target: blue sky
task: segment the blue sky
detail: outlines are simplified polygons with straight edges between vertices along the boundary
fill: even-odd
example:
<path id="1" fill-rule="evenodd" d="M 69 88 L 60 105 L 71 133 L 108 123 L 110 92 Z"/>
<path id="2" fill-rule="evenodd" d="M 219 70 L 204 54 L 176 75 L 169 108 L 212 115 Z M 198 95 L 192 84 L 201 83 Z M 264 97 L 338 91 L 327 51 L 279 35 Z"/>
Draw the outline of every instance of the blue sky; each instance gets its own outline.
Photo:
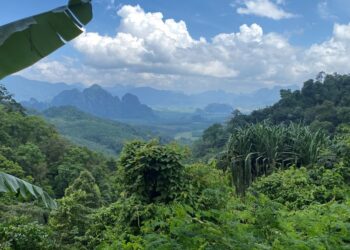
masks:
<path id="1" fill-rule="evenodd" d="M 348 59 L 341 56 L 350 50 L 350 37 L 345 36 L 350 29 L 350 1 L 346 0 L 180 0 L 173 1 L 164 0 L 94 0 L 94 19 L 86 28 L 86 34 L 33 67 L 20 73 L 30 78 L 47 80 L 52 82 L 59 81 L 59 74 L 54 74 L 55 70 L 64 74 L 63 82 L 82 82 L 86 84 L 98 83 L 103 85 L 122 84 L 144 85 L 167 89 L 184 90 L 192 92 L 209 89 L 226 89 L 232 91 L 247 91 L 253 89 L 278 85 L 298 84 L 320 71 L 347 73 L 350 71 L 345 65 Z M 1 4 L 0 25 L 66 4 L 63 0 L 52 1 L 30 0 L 3 0 Z M 145 32 L 137 28 L 145 24 Z M 336 58 L 339 63 L 333 63 Z"/>

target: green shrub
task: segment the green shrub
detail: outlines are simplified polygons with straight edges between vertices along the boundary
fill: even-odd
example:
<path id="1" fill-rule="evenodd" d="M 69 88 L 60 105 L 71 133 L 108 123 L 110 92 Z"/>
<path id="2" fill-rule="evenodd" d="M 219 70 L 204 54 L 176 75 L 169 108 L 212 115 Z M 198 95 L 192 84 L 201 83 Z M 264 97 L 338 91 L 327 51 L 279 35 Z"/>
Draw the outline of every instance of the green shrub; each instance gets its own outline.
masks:
<path id="1" fill-rule="evenodd" d="M 278 171 L 266 177 L 262 177 L 252 184 L 250 191 L 253 193 L 260 193 L 265 195 L 271 199 L 284 205 L 291 209 L 302 209 L 312 204 L 324 204 L 333 200 L 341 201 L 346 198 L 346 189 L 344 180 L 341 174 L 342 168 L 338 166 L 331 169 L 316 166 L 310 169 L 302 168 L 293 168 Z"/>
<path id="2" fill-rule="evenodd" d="M 32 250 L 51 249 L 55 249 L 54 244 L 52 240 L 52 234 L 48 227 L 39 224 L 31 221 L 25 217 L 13 217 L 7 221 L 0 224 L 0 249 Z"/>

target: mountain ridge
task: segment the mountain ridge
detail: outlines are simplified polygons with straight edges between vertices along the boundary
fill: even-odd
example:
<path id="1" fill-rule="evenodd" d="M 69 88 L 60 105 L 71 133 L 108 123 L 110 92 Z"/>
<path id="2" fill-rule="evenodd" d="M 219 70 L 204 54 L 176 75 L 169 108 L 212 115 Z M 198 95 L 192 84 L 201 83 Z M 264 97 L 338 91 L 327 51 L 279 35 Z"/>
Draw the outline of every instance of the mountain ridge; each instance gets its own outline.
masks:
<path id="1" fill-rule="evenodd" d="M 95 84 L 90 87 L 80 91 L 76 89 L 70 90 L 65 90 L 53 98 L 51 105 L 56 107 L 65 106 L 73 106 L 83 111 L 103 118 L 110 119 L 130 118 L 133 119 L 154 119 L 156 117 L 152 109 L 146 105 L 142 104 L 139 100 L 137 96 L 131 94 L 127 94 L 122 97 L 122 99 L 109 93 L 100 86 Z"/>
<path id="2" fill-rule="evenodd" d="M 250 93 L 233 93 L 220 90 L 212 91 L 208 91 L 196 94 L 187 94 L 179 91 L 161 90 L 150 87 L 136 87 L 120 85 L 116 85 L 103 88 L 114 96 L 122 96 L 128 93 L 135 95 L 139 98 L 140 102 L 155 109 L 166 109 L 179 110 L 191 108 L 193 111 L 197 108 L 204 108 L 208 105 L 214 103 L 228 104 L 235 109 L 239 109 L 248 112 L 258 108 L 262 108 L 271 105 L 280 99 L 280 90 L 286 88 L 293 90 L 299 89 L 295 84 L 287 87 L 278 86 L 271 88 L 265 88 L 259 89 Z M 37 81 L 29 80 L 20 76 L 10 76 L 1 82 L 8 88 L 10 92 L 15 94 L 15 99 L 20 102 L 27 101 L 33 98 L 40 102 L 49 102 L 57 95 L 63 91 L 68 90 L 76 89 L 80 91 L 84 89 L 83 84 L 76 84 L 70 85 L 63 83 L 53 84 L 41 81 Z"/>

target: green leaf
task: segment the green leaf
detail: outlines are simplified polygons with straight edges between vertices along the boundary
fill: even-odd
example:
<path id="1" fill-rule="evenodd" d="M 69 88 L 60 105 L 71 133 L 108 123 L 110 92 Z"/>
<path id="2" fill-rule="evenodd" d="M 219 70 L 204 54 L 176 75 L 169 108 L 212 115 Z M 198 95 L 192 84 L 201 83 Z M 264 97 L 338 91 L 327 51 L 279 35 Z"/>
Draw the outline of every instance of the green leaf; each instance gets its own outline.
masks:
<path id="1" fill-rule="evenodd" d="M 37 15 L 20 20 L 0 27 L 0 79 L 6 76 L 21 70 L 32 65 L 64 45 L 66 42 L 70 41 L 78 36 L 83 32 L 82 27 L 91 21 L 92 17 L 92 9 L 91 0 L 70 0 L 68 5 Z"/>
<path id="2" fill-rule="evenodd" d="M 18 178 L 8 174 L 0 172 L 0 192 L 3 192 L 18 193 L 24 198 L 30 197 L 34 197 L 36 199 L 41 198 L 47 208 L 49 208 L 53 209 L 57 208 L 57 204 L 55 200 L 50 197 L 42 188 L 38 187 Z"/>

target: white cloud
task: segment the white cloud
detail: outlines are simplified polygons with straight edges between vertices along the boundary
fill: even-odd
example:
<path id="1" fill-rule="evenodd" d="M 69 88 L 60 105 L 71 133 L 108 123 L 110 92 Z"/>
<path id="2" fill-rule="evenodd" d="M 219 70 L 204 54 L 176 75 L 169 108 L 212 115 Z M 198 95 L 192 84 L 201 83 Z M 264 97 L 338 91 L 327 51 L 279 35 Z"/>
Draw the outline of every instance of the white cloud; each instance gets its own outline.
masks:
<path id="1" fill-rule="evenodd" d="M 121 4 L 119 2 L 118 4 L 116 0 L 96 0 L 93 2 L 102 6 L 108 11 L 116 11 L 120 6 L 121 8 Z"/>
<path id="2" fill-rule="evenodd" d="M 276 34 L 264 34 L 262 29 L 258 24 L 242 25 L 239 32 L 228 34 L 219 34 L 209 42 L 204 39 L 196 40 L 191 37 L 184 22 L 171 19 L 164 20 L 162 13 L 146 13 L 138 6 L 125 6 L 117 12 L 121 17 L 121 22 L 117 33 L 114 37 L 102 36 L 96 33 L 86 33 L 75 41 L 75 48 L 86 56 L 86 61 L 91 67 L 109 69 L 126 69 L 133 72 L 153 73 L 186 76 L 206 76 L 220 78 L 232 78 L 242 75 L 248 75 L 251 70 L 250 65 L 254 64 L 262 72 L 267 71 L 270 78 L 279 73 L 277 70 L 266 70 L 270 65 L 266 62 L 270 59 L 276 61 L 284 59 L 286 55 L 291 57 L 294 50 L 283 37 Z"/>
<path id="3" fill-rule="evenodd" d="M 250 90 L 259 87 L 268 87 L 278 85 L 300 84 L 305 80 L 316 75 L 319 71 L 345 73 L 350 72 L 350 25 L 335 24 L 332 37 L 323 43 L 315 44 L 307 48 L 299 48 L 292 45 L 284 36 L 274 33 L 264 33 L 263 29 L 259 24 L 241 25 L 238 32 L 218 34 L 208 41 L 204 39 L 194 39 L 190 34 L 184 22 L 171 19 L 165 19 L 161 13 L 147 13 L 138 6 L 124 6 L 118 13 L 121 17 L 121 23 L 115 36 L 106 36 L 96 33 L 86 32 L 73 43 L 75 48 L 83 55 L 84 61 L 66 59 L 59 62 L 47 59 L 20 73 L 32 79 L 43 79 L 53 82 L 63 81 L 68 83 L 81 82 L 87 84 L 98 83 L 102 85 L 131 84 L 138 86 L 152 86 L 157 88 L 187 91 L 202 91 L 212 89 L 223 89 L 231 91 Z"/>
<path id="4" fill-rule="evenodd" d="M 54 83 L 56 82 L 75 83 L 83 83 L 89 85 L 95 83 L 96 76 L 99 72 L 91 68 L 86 67 L 75 60 L 70 58 L 65 58 L 61 61 L 45 59 L 35 64 L 31 67 L 20 72 L 20 76 L 21 75 L 30 79 L 38 80 L 42 80 Z"/>
<path id="5" fill-rule="evenodd" d="M 319 2 L 317 6 L 317 10 L 319 15 L 322 19 L 329 20 L 335 20 L 339 18 L 336 15 L 332 14 L 330 10 L 328 5 L 328 1 L 326 0 Z"/>
<path id="6" fill-rule="evenodd" d="M 305 56 L 304 60 L 305 68 L 312 72 L 320 71 L 344 73 L 349 73 L 350 69 L 349 67 L 350 63 L 350 59 L 348 55 L 350 54 L 350 24 L 346 25 L 336 24 L 334 26 L 332 38 L 320 44 L 315 44 L 305 51 Z"/>
<path id="7" fill-rule="evenodd" d="M 262 17 L 270 18 L 276 20 L 291 18 L 295 17 L 295 15 L 291 13 L 285 11 L 277 5 L 285 4 L 283 0 L 279 0 L 275 3 L 270 0 L 244 0 L 242 3 L 243 7 L 241 7 L 237 8 L 237 12 L 238 14 L 247 15 L 254 15 Z"/>
<path id="8" fill-rule="evenodd" d="M 196 55 L 191 51 L 198 51 L 199 48 L 205 47 L 207 43 L 204 39 L 194 40 L 189 33 L 187 29 L 186 24 L 182 21 L 177 22 L 172 19 L 163 20 L 163 15 L 160 13 L 146 13 L 138 6 L 131 6 L 127 5 L 119 10 L 118 14 L 121 18 L 121 23 L 118 29 L 118 33 L 114 37 L 102 36 L 96 33 L 86 33 L 79 37 L 75 42 L 75 48 L 86 56 L 88 63 L 92 66 L 100 68 L 128 68 L 140 72 L 155 72 L 169 74 L 198 75 L 203 75 L 221 77 L 227 77 L 234 76 L 237 72 L 228 68 L 214 57 L 210 58 L 206 57 L 205 61 L 201 60 L 195 60 L 201 55 Z"/>
<path id="9" fill-rule="evenodd" d="M 124 32 L 129 33 L 135 36 L 145 38 L 146 42 L 152 43 L 156 42 L 173 50 L 175 47 L 186 48 L 190 47 L 194 42 L 187 30 L 185 22 L 181 21 L 177 22 L 173 19 L 169 19 L 163 20 L 163 16 L 162 13 L 145 13 L 143 9 L 139 6 L 135 6 L 126 5 L 119 10 L 118 14 L 121 18 L 121 23 L 119 28 L 119 32 Z"/>

